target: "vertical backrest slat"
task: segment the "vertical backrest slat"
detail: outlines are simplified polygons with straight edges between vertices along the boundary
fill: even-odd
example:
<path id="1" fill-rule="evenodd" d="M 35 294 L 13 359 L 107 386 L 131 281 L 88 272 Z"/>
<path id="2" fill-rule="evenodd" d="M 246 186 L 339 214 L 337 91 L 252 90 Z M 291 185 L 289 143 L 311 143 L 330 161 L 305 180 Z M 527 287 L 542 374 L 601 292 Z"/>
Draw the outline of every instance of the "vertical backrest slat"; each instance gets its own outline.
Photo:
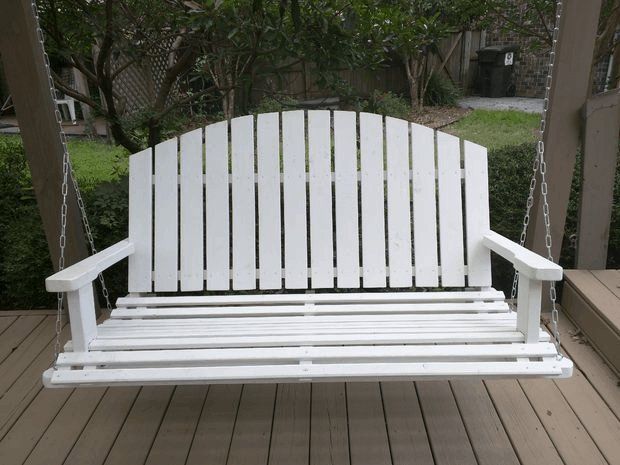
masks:
<path id="1" fill-rule="evenodd" d="M 386 118 L 386 153 L 387 175 L 387 209 L 388 243 L 389 281 L 390 287 L 411 287 L 412 283 L 411 226 L 411 203 L 409 168 L 409 146 L 409 127 L 407 121 L 391 118 Z"/>
<path id="2" fill-rule="evenodd" d="M 306 190 L 306 172 L 305 165 L 306 143 L 303 110 L 282 113 L 283 184 L 284 206 L 284 252 L 285 274 L 285 287 L 292 289 L 305 289 L 308 285 Z"/>
<path id="3" fill-rule="evenodd" d="M 439 211 L 440 262 L 441 268 L 441 282 L 443 287 L 456 286 L 465 286 L 464 269 L 463 219 L 462 210 L 461 177 L 460 158 L 460 143 L 458 138 L 441 132 L 437 132 L 438 183 Z"/>
<path id="4" fill-rule="evenodd" d="M 383 121 L 380 115 L 360 113 L 360 143 L 362 223 L 362 251 L 363 287 L 386 287 L 385 229 L 384 218 L 384 181 L 383 176 L 384 156 Z"/>
<path id="5" fill-rule="evenodd" d="M 202 129 L 197 129 L 181 136 L 180 141 L 181 152 L 180 161 L 180 197 L 181 223 L 180 227 L 181 243 L 180 251 L 181 255 L 180 264 L 180 290 L 185 291 L 198 291 L 204 288 L 204 259 L 203 198 L 203 148 Z"/>
<path id="6" fill-rule="evenodd" d="M 152 292 L 152 224 L 153 202 L 152 189 L 153 185 L 152 164 L 152 149 L 147 149 L 131 156 L 129 162 L 130 175 L 129 180 L 129 240 L 135 244 L 135 252 L 129 258 L 128 292 Z"/>
<path id="7" fill-rule="evenodd" d="M 438 272 L 437 222 L 436 199 L 436 177 L 434 132 L 431 128 L 411 123 L 413 205 L 415 283 L 417 287 L 435 287 L 439 285 Z"/>
<path id="8" fill-rule="evenodd" d="M 335 199 L 337 286 L 341 288 L 360 288 L 359 234 L 358 217 L 358 197 L 356 115 L 352 112 L 345 112 L 335 111 L 334 116 L 334 147 Z"/>
<path id="9" fill-rule="evenodd" d="M 488 197 L 488 182 L 487 151 L 485 147 L 465 141 L 464 146 L 465 190 L 466 235 L 467 245 L 468 286 L 491 286 L 491 266 L 489 249 L 482 244 L 482 237 L 490 228 Z"/>
<path id="10" fill-rule="evenodd" d="M 280 152 L 279 119 L 278 113 L 260 114 L 257 119 L 257 157 L 258 177 L 259 267 L 259 285 L 261 289 L 278 289 L 282 287 L 281 238 L 280 189 Z"/>
<path id="11" fill-rule="evenodd" d="M 155 206 L 154 229 L 154 291 L 178 291 L 178 184 L 177 180 L 178 166 L 178 140 L 174 138 L 161 143 L 155 146 L 155 157 L 154 162 L 155 166 L 154 183 Z"/>
<path id="12" fill-rule="evenodd" d="M 232 184 L 232 224 L 233 232 L 232 259 L 233 263 L 232 272 L 232 286 L 234 290 L 255 289 L 256 285 L 256 251 L 254 157 L 254 120 L 253 115 L 232 119 L 231 124 Z"/>
<path id="13" fill-rule="evenodd" d="M 229 209 L 230 205 L 229 196 L 229 150 L 228 123 L 225 121 L 210 125 L 205 128 L 205 158 L 206 232 L 206 289 L 211 290 L 227 290 L 230 286 L 230 242 Z"/>
<path id="14" fill-rule="evenodd" d="M 324 110 L 308 112 L 308 141 L 309 163 L 309 201 L 310 223 L 311 283 L 313 288 L 330 288 L 334 286 L 332 199 L 331 172 L 330 111 Z"/>

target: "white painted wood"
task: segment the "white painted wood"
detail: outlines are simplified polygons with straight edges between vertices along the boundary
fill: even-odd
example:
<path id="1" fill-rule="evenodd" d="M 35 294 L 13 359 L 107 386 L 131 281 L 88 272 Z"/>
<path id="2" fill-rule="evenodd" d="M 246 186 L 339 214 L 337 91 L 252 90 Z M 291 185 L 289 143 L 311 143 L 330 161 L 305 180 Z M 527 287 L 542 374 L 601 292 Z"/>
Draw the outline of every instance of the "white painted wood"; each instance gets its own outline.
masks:
<path id="1" fill-rule="evenodd" d="M 128 292 L 152 292 L 152 240 L 153 228 L 152 216 L 153 212 L 152 179 L 152 149 L 147 149 L 130 157 L 129 164 L 129 220 L 128 229 L 129 241 L 134 244 L 135 252 L 129 257 L 128 270 Z"/>
<path id="2" fill-rule="evenodd" d="M 554 358 L 539 362 L 521 361 L 500 362 L 394 363 L 312 364 L 275 365 L 219 367 L 178 367 L 143 369 L 79 370 L 58 370 L 52 373 L 48 381 L 50 385 L 61 388 L 64 382 L 69 386 L 117 385 L 183 384 L 269 382 L 273 383 L 323 381 L 340 382 L 354 380 L 358 381 L 395 380 L 452 379 L 468 378 L 485 379 L 497 377 L 566 377 L 565 372 L 572 371 L 572 364 L 568 359 L 558 360 Z"/>
<path id="3" fill-rule="evenodd" d="M 414 247 L 415 281 L 416 287 L 435 287 L 439 285 L 437 234 L 436 185 L 436 179 L 434 131 L 430 128 L 415 124 L 411 125 L 413 205 Z"/>
<path id="4" fill-rule="evenodd" d="M 390 287 L 412 287 L 412 282 L 411 200 L 410 177 L 410 155 L 409 126 L 406 121 L 387 117 L 386 122 L 387 193 L 388 257 L 390 275 L 389 280 Z"/>
<path id="5" fill-rule="evenodd" d="M 356 126 L 357 122 L 355 113 L 335 111 L 334 116 L 334 158 L 335 200 L 337 284 L 338 288 L 360 288 L 360 264 L 358 212 L 357 143 Z"/>
<path id="6" fill-rule="evenodd" d="M 116 304 L 120 307 L 147 307 L 170 306 L 192 306 L 203 305 L 208 306 L 229 304 L 234 305 L 280 305 L 290 303 L 308 304 L 347 303 L 401 303 L 474 302 L 484 302 L 503 301 L 505 296 L 502 292 L 491 289 L 487 291 L 466 291 L 410 292 L 343 293 L 275 294 L 242 294 L 199 296 L 165 297 L 161 296 L 145 297 L 127 297 L 119 298 Z"/>
<path id="7" fill-rule="evenodd" d="M 448 313 L 507 313 L 510 307 L 504 302 L 468 302 L 448 303 L 439 302 L 435 303 L 388 303 L 332 304 L 314 305 L 309 308 L 303 304 L 291 305 L 276 305 L 213 306 L 191 307 L 176 306 L 168 307 L 159 307 L 121 308 L 113 311 L 111 319 L 141 318 L 145 319 L 188 318 L 205 318 L 251 316 L 275 316 L 349 314 L 368 314 L 423 313 L 441 315 Z M 440 316 L 437 321 L 442 321 Z"/>
<path id="8" fill-rule="evenodd" d="M 306 142 L 304 115 L 303 111 L 282 112 L 283 185 L 284 199 L 284 253 L 285 275 L 285 287 L 291 289 L 304 289 L 308 287 L 307 237 L 306 186 Z"/>
<path id="9" fill-rule="evenodd" d="M 460 153 L 459 138 L 437 131 L 438 184 L 439 226 L 441 278 L 441 285 L 448 287 L 460 287 L 465 285 L 463 218 L 462 211 Z"/>
<path id="10" fill-rule="evenodd" d="M 465 196 L 466 231 L 467 251 L 468 286 L 491 287 L 491 270 L 490 253 L 484 245 L 482 238 L 490 229 L 488 198 L 488 183 L 487 152 L 486 148 L 464 140 Z"/>
<path id="11" fill-rule="evenodd" d="M 280 289 L 282 285 L 282 254 L 280 198 L 280 146 L 279 113 L 274 113 L 258 115 L 257 124 L 258 203 L 259 239 L 259 284 L 261 289 Z"/>
<path id="12" fill-rule="evenodd" d="M 466 269 L 469 285 L 480 286 L 481 291 L 329 293 L 142 296 L 135 289 L 144 283 L 145 292 L 177 284 L 179 264 L 181 289 L 200 290 L 206 276 L 207 288 L 228 289 L 231 277 L 228 254 L 233 250 L 232 287 L 252 290 L 256 285 L 258 249 L 260 287 L 279 288 L 282 280 L 282 232 L 284 237 L 286 287 L 308 288 L 306 209 L 310 208 L 311 287 L 333 287 L 336 272 L 339 286 L 360 286 L 356 119 L 353 113 L 335 112 L 333 122 L 334 177 L 331 173 L 332 132 L 330 112 L 309 112 L 307 131 L 303 112 L 284 113 L 280 136 L 278 114 L 259 116 L 255 142 L 253 116 L 233 119 L 229 146 L 228 122 L 206 128 L 205 183 L 207 224 L 203 227 L 202 130 L 181 137 L 180 176 L 176 176 L 178 163 L 176 139 L 156 148 L 156 170 L 152 171 L 150 150 L 131 158 L 130 190 L 137 198 L 130 201 L 130 238 L 47 279 L 48 289 L 68 290 L 73 340 L 66 345 L 57 370 L 47 370 L 42 377 L 46 386 L 333 381 L 444 379 L 529 376 L 566 377 L 573 371 L 570 359 L 557 359 L 549 334 L 539 327 L 542 279 L 561 279 L 562 268 L 488 230 L 486 155 L 483 148 L 465 144 L 465 234 L 462 221 L 460 150 L 458 139 L 438 134 L 438 180 L 436 184 L 434 131 L 387 118 L 384 138 L 382 117 L 375 115 L 360 116 L 360 174 L 362 210 L 362 272 L 364 287 L 385 286 L 387 278 L 386 251 L 389 256 L 390 287 L 411 286 L 411 190 L 413 194 L 416 286 L 438 286 L 438 266 L 436 216 L 440 221 L 441 285 L 462 288 Z M 111 317 L 96 327 L 92 281 L 106 267 L 139 251 L 144 255 L 135 261 L 132 295 L 119 299 Z M 512 261 L 521 274 L 517 312 L 510 311 L 502 293 L 489 288 L 489 249 Z M 280 139 L 282 149 L 285 232 L 280 231 Z M 180 257 L 175 256 L 179 241 L 163 219 L 180 216 Z M 233 241 L 229 241 L 229 188 L 232 192 Z M 206 231 L 206 267 L 202 264 L 204 227 Z M 258 207 L 258 246 L 254 214 Z M 158 242 L 151 257 L 153 231 Z M 336 211 L 334 244 L 332 208 Z M 233 157 L 229 184 L 229 152 Z M 412 135 L 411 175 L 409 131 Z M 467 238 L 467 269 L 463 238 Z M 153 226 L 153 209 L 160 215 Z M 435 190 L 440 198 L 437 216 Z M 336 200 L 332 205 L 332 181 Z M 383 208 L 386 192 L 388 212 Z"/>
<path id="13" fill-rule="evenodd" d="M 536 336 L 539 330 L 540 324 L 540 316 L 542 289 L 542 282 L 537 280 L 532 280 L 526 276 L 520 274 L 519 277 L 517 301 L 517 329 L 523 333 L 527 344 L 536 341 Z"/>
<path id="14" fill-rule="evenodd" d="M 515 268 L 520 274 L 525 275 L 532 279 L 541 280 L 550 280 L 557 281 L 562 279 L 563 272 L 560 266 L 541 256 L 515 243 L 495 232 L 490 231 L 483 236 L 483 243 L 493 251 L 509 261 L 513 264 Z"/>
<path id="15" fill-rule="evenodd" d="M 178 291 L 178 212 L 179 208 L 178 199 L 178 140 L 174 138 L 155 146 L 154 203 L 154 290 L 163 292 L 168 291 Z"/>
<path id="16" fill-rule="evenodd" d="M 69 309 L 69 313 L 73 346 L 73 351 L 78 352 L 84 352 L 88 351 L 90 342 L 97 337 L 96 313 L 94 303 L 94 297 L 92 283 L 88 284 L 75 291 L 67 292 L 67 304 Z"/>
<path id="17" fill-rule="evenodd" d="M 332 207 L 331 170 L 331 127 L 329 110 L 308 112 L 308 145 L 309 167 L 309 201 L 310 223 L 311 281 L 311 287 L 316 288 L 332 288 L 334 283 L 333 236 Z"/>
<path id="18" fill-rule="evenodd" d="M 367 113 L 360 113 L 360 153 L 361 175 L 362 263 L 363 269 L 363 288 L 386 287 L 386 275 L 384 201 L 384 151 L 383 120 L 381 116 Z"/>
<path id="19" fill-rule="evenodd" d="M 46 279 L 46 290 L 50 292 L 66 292 L 75 291 L 95 280 L 100 273 L 112 265 L 133 253 L 136 246 L 127 239 L 125 239 L 83 260 L 60 271 L 51 276 Z"/>
<path id="20" fill-rule="evenodd" d="M 232 119 L 231 124 L 232 190 L 232 264 L 232 287 L 237 290 L 256 289 L 256 241 L 255 218 L 254 147 L 254 117 L 251 115 Z"/>
<path id="21" fill-rule="evenodd" d="M 229 158 L 228 123 L 225 121 L 210 125 L 205 128 L 205 166 L 206 174 L 205 178 L 206 212 L 206 289 L 211 290 L 226 290 L 230 288 L 230 243 L 229 208 L 230 204 L 229 195 Z"/>
<path id="22" fill-rule="evenodd" d="M 492 343 L 524 343 L 524 335 L 520 331 L 508 330 L 481 331 L 474 329 L 470 331 L 460 328 L 456 328 L 451 332 L 420 332 L 416 334 L 397 333 L 361 334 L 311 334 L 238 336 L 234 338 L 223 336 L 206 337 L 202 335 L 192 336 L 188 335 L 173 337 L 132 337 L 128 334 L 118 337 L 99 337 L 91 342 L 90 350 L 148 350 L 190 348 L 211 348 L 293 346 L 347 345 L 422 344 L 469 344 Z M 539 341 L 549 341 L 548 334 L 541 330 Z"/>
<path id="23" fill-rule="evenodd" d="M 204 289 L 204 233 L 203 210 L 204 201 L 203 196 L 203 134 L 202 129 L 197 129 L 181 136 L 180 141 L 181 148 L 180 165 L 180 216 L 181 220 L 180 231 L 181 242 L 180 247 L 180 291 L 198 291 Z"/>
<path id="24" fill-rule="evenodd" d="M 189 366 L 206 364 L 241 363 L 249 364 L 270 363 L 287 363 L 303 360 L 322 363 L 338 361 L 354 362 L 359 360 L 398 361 L 453 361 L 475 357 L 484 360 L 499 358 L 551 357 L 556 355 L 555 347 L 551 342 L 533 344 L 495 344 L 434 346 L 371 346 L 300 347 L 213 349 L 188 349 L 149 351 L 101 352 L 72 352 L 60 354 L 57 364 L 60 368 L 75 365 L 91 365 L 128 366 L 132 365 L 149 366 L 163 366 L 174 364 Z"/>

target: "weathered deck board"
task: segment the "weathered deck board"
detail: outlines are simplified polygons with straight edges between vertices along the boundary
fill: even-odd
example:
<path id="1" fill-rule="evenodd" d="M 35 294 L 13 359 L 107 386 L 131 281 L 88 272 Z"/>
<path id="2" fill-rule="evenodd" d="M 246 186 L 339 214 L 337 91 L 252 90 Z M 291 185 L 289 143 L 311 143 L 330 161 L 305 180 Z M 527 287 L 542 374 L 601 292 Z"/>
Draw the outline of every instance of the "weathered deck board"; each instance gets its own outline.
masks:
<path id="1" fill-rule="evenodd" d="M 387 431 L 390 443 L 393 465 L 404 465 L 413 462 L 418 465 L 433 465 L 434 463 L 431 450 L 414 383 L 410 382 L 392 382 L 381 384 Z"/>
<path id="2" fill-rule="evenodd" d="M 580 270 L 565 270 L 565 284 L 562 299 L 562 304 L 566 312 L 587 336 L 593 345 L 612 366 L 620 374 L 620 270 L 600 270 L 596 271 Z"/>
<path id="3" fill-rule="evenodd" d="M 588 345 L 575 335 L 576 328 L 564 317 L 560 322 L 563 347 L 578 367 L 573 378 L 565 380 L 454 381 L 365 383 L 325 383 L 286 385 L 204 386 L 50 390 L 41 388 L 40 375 L 53 359 L 54 317 L 43 315 L 37 324 L 32 315 L 0 317 L 0 346 L 18 344 L 0 365 L 0 464 L 5 465 L 73 465 L 214 464 L 313 464 L 389 464 L 468 464 L 526 465 L 620 464 L 620 394 L 617 376 Z"/>
<path id="4" fill-rule="evenodd" d="M 141 388 L 140 392 L 121 428 L 120 432 L 105 461 L 105 465 L 144 464 L 159 429 L 160 424 L 167 409 L 174 389 L 172 386 L 160 386 L 154 387 L 150 386 Z"/>
<path id="5" fill-rule="evenodd" d="M 476 459 L 450 386 L 449 381 L 429 381 L 417 383 L 418 394 L 436 465 L 453 464 L 458 463 L 462 465 L 477 464 Z"/>
<path id="6" fill-rule="evenodd" d="M 208 386 L 177 386 L 146 461 L 146 465 L 167 465 L 177 463 L 185 463 L 188 452 L 191 446 L 194 434 L 207 392 Z"/>
<path id="7" fill-rule="evenodd" d="M 479 465 L 518 464 L 518 459 L 510 444 L 507 434 L 496 411 L 483 383 L 475 381 L 458 381 L 450 382 L 470 441 Z"/>
<path id="8" fill-rule="evenodd" d="M 379 383 L 348 383 L 347 388 L 347 407 L 348 411 L 351 465 L 382 465 L 391 463 L 388 437 L 385 426 L 385 420 L 382 403 Z"/>

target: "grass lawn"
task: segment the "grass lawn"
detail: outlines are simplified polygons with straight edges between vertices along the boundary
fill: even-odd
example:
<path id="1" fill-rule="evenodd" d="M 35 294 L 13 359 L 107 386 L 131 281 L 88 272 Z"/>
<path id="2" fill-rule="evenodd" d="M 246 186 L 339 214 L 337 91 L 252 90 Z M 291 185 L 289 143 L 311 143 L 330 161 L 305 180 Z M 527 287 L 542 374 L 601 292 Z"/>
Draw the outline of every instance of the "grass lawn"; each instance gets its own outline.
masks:
<path id="1" fill-rule="evenodd" d="M 462 119 L 444 128 L 443 130 L 460 137 L 485 146 L 490 150 L 537 140 L 540 116 L 513 110 L 474 110 Z M 86 191 L 93 188 L 101 182 L 118 179 L 119 175 L 126 174 L 128 170 L 128 153 L 123 147 L 106 144 L 100 141 L 80 139 L 68 139 L 68 147 L 74 169 L 81 188 Z M 19 136 L 0 136 L 0 144 L 2 139 L 19 138 Z"/>
<path id="2" fill-rule="evenodd" d="M 533 142 L 537 140 L 540 121 L 540 115 L 512 110 L 474 110 L 464 118 L 442 129 L 461 138 L 477 143 L 486 147 L 490 150 L 496 149 L 506 146 L 519 145 L 526 142 Z"/>
<path id="3" fill-rule="evenodd" d="M 88 190 L 93 188 L 98 184 L 102 182 L 118 179 L 119 175 L 128 173 L 128 154 L 127 150 L 119 146 L 110 145 L 96 140 L 74 139 L 68 139 L 67 144 L 72 165 L 79 183 L 82 190 Z M 21 140 L 21 137 L 16 135 L 1 135 L 0 141 Z"/>

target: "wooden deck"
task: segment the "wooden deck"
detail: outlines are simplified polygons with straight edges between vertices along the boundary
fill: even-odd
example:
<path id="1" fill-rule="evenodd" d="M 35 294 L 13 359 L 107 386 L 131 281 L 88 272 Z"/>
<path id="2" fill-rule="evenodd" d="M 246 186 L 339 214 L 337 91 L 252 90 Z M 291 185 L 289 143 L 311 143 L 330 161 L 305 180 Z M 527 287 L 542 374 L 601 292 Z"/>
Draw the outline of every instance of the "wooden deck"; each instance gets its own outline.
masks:
<path id="1" fill-rule="evenodd" d="M 66 390 L 42 389 L 40 375 L 53 359 L 55 316 L 50 312 L 0 312 L 0 464 L 90 465 L 187 464 L 319 464 L 381 465 L 386 464 L 490 464 L 573 464 L 577 465 L 620 464 L 620 392 L 617 377 L 579 336 L 570 322 L 562 318 L 562 346 L 579 367 L 569 380 L 512 380 L 457 382 L 442 381 L 378 383 L 162 387 Z"/>

